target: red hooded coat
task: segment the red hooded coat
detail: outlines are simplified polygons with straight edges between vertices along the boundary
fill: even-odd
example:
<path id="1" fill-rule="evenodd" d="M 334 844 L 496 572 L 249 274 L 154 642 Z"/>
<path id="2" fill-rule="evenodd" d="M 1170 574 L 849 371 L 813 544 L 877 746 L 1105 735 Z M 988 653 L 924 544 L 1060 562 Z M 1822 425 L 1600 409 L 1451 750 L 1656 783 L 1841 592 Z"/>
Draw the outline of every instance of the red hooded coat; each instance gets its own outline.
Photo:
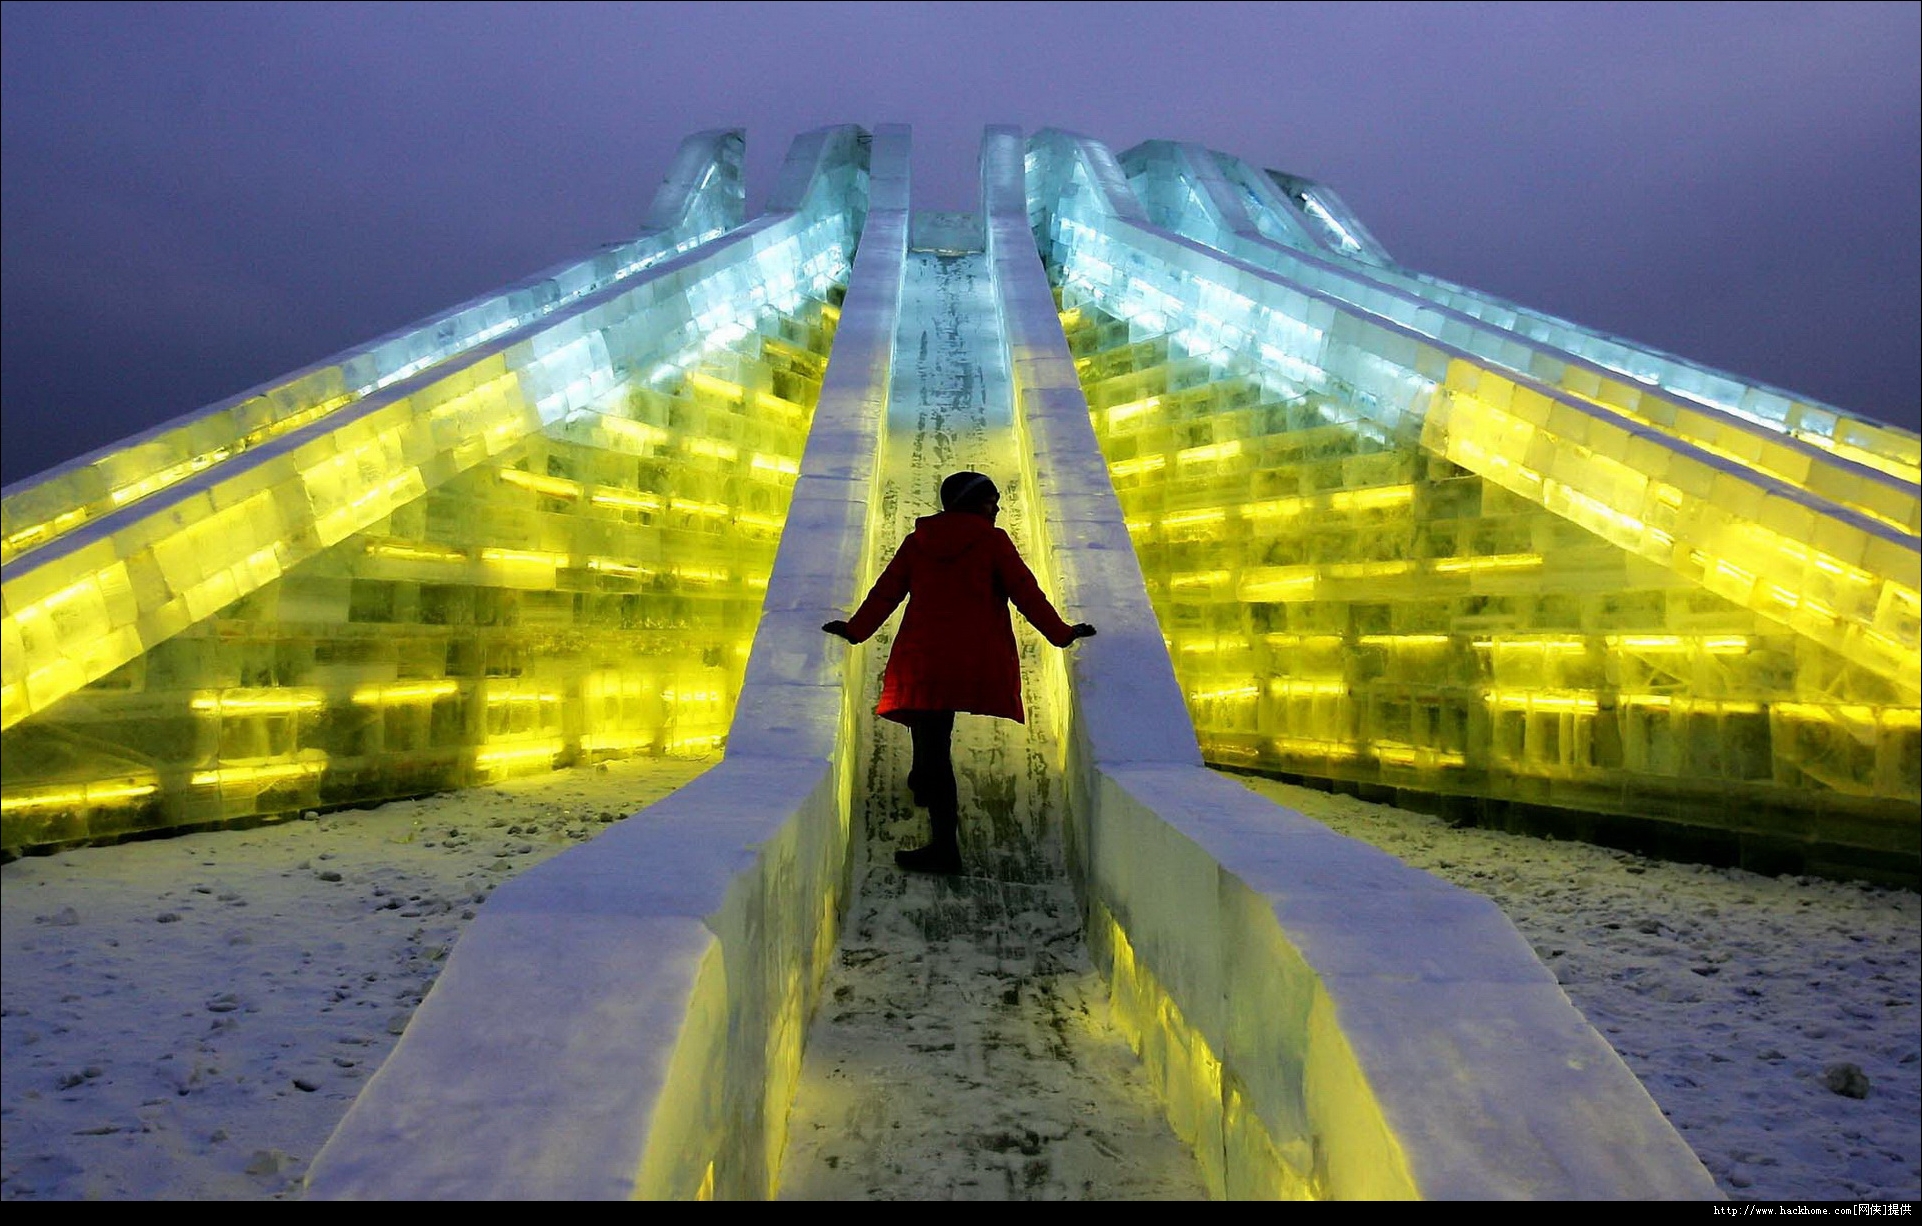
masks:
<path id="1" fill-rule="evenodd" d="M 1048 601 L 1008 535 L 982 516 L 965 512 L 948 512 L 921 518 L 847 625 L 853 643 L 869 639 L 905 597 L 910 600 L 886 668 L 877 714 L 905 723 L 917 711 L 960 711 L 1024 721 L 1019 662 L 1008 606 L 1009 601 L 1055 646 L 1067 646 L 1074 634 Z"/>

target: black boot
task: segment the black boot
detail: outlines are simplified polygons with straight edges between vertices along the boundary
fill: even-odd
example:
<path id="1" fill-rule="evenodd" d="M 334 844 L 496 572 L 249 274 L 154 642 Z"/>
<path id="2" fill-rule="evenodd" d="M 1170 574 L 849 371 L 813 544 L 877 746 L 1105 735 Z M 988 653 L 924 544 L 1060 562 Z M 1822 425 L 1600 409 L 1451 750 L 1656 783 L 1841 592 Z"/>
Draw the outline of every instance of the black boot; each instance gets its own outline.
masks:
<path id="1" fill-rule="evenodd" d="M 926 846 L 910 850 L 900 850 L 895 853 L 896 864 L 904 870 L 945 875 L 957 875 L 963 870 L 958 844 L 958 818 L 955 813 L 931 813 L 932 838 Z"/>
<path id="2" fill-rule="evenodd" d="M 907 785 L 910 791 L 913 803 L 917 807 L 928 807 L 928 799 L 924 792 L 918 772 L 911 769 L 907 777 Z"/>

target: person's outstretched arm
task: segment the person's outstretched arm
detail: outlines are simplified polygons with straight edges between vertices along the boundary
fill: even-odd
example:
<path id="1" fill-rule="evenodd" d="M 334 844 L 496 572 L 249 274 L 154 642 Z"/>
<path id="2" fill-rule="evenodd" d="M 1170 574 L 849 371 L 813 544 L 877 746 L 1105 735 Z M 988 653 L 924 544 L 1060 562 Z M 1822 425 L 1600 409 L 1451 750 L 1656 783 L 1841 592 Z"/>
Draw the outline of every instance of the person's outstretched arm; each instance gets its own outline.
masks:
<path id="1" fill-rule="evenodd" d="M 995 557 L 997 578 L 1017 609 L 1052 645 L 1065 648 L 1079 638 L 1093 636 L 1096 632 L 1092 624 L 1080 623 L 1070 626 L 1063 620 L 1040 588 L 1036 579 L 1005 532 L 999 532 Z"/>
<path id="2" fill-rule="evenodd" d="M 911 536 L 900 548 L 874 584 L 858 610 L 849 621 L 832 621 L 823 625 L 824 631 L 858 644 L 872 636 L 908 594 L 909 554 L 914 542 Z"/>

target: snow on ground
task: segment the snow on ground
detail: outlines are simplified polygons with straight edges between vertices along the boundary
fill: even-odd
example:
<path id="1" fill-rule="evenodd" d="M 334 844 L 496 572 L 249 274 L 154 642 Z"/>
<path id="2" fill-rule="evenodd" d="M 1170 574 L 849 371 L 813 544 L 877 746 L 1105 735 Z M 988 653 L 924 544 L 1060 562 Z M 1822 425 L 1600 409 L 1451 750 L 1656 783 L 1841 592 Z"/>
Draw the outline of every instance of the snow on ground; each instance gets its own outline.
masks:
<path id="1" fill-rule="evenodd" d="M 302 1175 L 367 1078 L 386 1057 L 461 931 L 496 883 L 577 843 L 700 774 L 713 760 L 638 759 L 244 831 L 213 832 L 21 859 L 0 871 L 0 1199 L 237 1199 L 297 1196 Z"/>
<path id="2" fill-rule="evenodd" d="M 1110 1016 L 1106 987 L 1083 945 L 1074 894 L 1065 879 L 1035 884 L 978 877 L 940 878 L 904 873 L 888 862 L 885 844 L 860 880 L 804 1059 L 782 1175 L 782 1199 L 1125 1200 L 1201 1199 L 1207 1192 L 1198 1164 L 1165 1120 L 1149 1080 Z"/>
<path id="3" fill-rule="evenodd" d="M 671 790 L 713 763 L 639 760 L 280 825 L 33 857 L 0 867 L 0 1199 L 242 1199 L 296 1195 L 301 1174 L 430 985 L 446 952 L 493 882 L 558 852 Z M 1500 903 L 1733 1196 L 1761 1199 L 1915 1199 L 1922 1184 L 1918 1043 L 1922 916 L 1916 893 L 1656 862 L 1605 849 L 1450 827 L 1435 819 L 1266 780 L 1250 786 Z M 1828 1089 L 1825 1072 L 1847 1062 L 1863 1069 L 1869 1089 L 1859 1100 Z M 1017 1169 L 1027 1127 L 980 1151 Z M 1078 991 L 1072 971 L 1056 982 L 1063 993 Z"/>
<path id="4" fill-rule="evenodd" d="M 1656 861 L 1597 846 L 1450 826 L 1440 819 L 1269 780 L 1241 779 L 1254 790 L 1497 903 L 1561 981 L 1567 994 L 1622 1057 L 1731 1197 L 1765 1200 L 1913 1200 L 1922 1194 L 1922 1064 L 1919 1060 L 1918 996 L 1922 983 L 1922 909 L 1916 892 Z M 1856 1065 L 1867 1078 L 1867 1096 L 1860 1099 L 1829 1089 L 1824 1074 L 1844 1063 Z"/>

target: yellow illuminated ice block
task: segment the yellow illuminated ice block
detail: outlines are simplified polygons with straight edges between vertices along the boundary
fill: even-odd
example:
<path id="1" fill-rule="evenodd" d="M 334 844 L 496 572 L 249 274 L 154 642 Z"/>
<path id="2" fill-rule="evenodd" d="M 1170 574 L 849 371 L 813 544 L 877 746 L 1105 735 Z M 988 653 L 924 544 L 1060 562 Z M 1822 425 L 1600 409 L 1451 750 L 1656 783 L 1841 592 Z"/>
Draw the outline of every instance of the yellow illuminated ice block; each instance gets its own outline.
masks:
<path id="1" fill-rule="evenodd" d="M 1159 331 L 1108 313 L 1096 295 L 1064 286 L 1061 312 L 1098 436 L 1206 756 L 1212 762 L 1392 788 L 1630 815 L 1901 853 L 1913 846 L 1922 781 L 1914 666 L 1849 647 L 1873 633 L 1914 634 L 1911 587 L 1868 542 L 1890 542 L 1887 526 L 1809 512 L 1796 538 L 1770 507 L 1740 518 L 1743 482 L 1709 460 L 1673 460 L 1652 475 L 1623 462 L 1648 453 L 1594 448 L 1572 465 L 1567 442 L 1536 429 L 1539 416 L 1568 429 L 1567 405 L 1516 408 L 1526 389 L 1483 369 L 1441 366 L 1428 419 L 1389 426 L 1333 388 L 1304 388 L 1294 374 L 1189 353 L 1166 318 Z M 1724 559 L 1754 575 L 1745 591 L 1714 569 Z M 1830 612 L 1841 631 L 1808 613 L 1811 602 Z M 1754 586 L 1792 587 L 1797 603 Z M 1486 391 L 1504 417 L 1468 397 Z M 1710 539 L 1726 543 L 1726 557 L 1699 548 Z"/>
<path id="2" fill-rule="evenodd" d="M 826 301 L 809 301 L 790 313 L 764 312 L 752 331 L 655 385 L 631 380 L 508 445 L 496 456 L 402 501 L 292 569 L 233 597 L 211 613 L 4 733 L 5 846 L 12 848 L 438 790 L 564 764 L 638 754 L 707 754 L 723 743 L 785 517 L 833 329 Z M 743 391 L 716 403 L 705 390 L 723 378 Z"/>
<path id="3" fill-rule="evenodd" d="M 9 559 L 3 571 L 5 728 L 0 734 L 1 845 L 15 849 L 434 791 L 513 773 L 632 753 L 705 754 L 723 744 L 819 390 L 860 217 L 867 146 L 850 126 L 798 138 L 771 212 L 697 250 L 575 296 L 560 307 L 176 481 L 170 472 L 119 508 Z"/>
<path id="4" fill-rule="evenodd" d="M 761 317 L 795 312 L 845 277 L 855 218 L 847 194 L 811 190 L 801 211 L 769 215 L 677 262 L 615 283 L 505 335 L 121 509 L 6 564 L 4 571 L 4 674 L 0 676 L 0 729 L 20 722 L 470 468 L 500 455 L 550 422 L 598 404 L 625 378 L 650 386 L 674 383 L 754 333 Z M 784 406 L 811 380 L 789 353 L 763 355 L 771 371 L 757 392 Z M 814 180 L 855 157 L 860 144 L 851 128 L 838 135 L 839 155 L 816 148 Z"/>

